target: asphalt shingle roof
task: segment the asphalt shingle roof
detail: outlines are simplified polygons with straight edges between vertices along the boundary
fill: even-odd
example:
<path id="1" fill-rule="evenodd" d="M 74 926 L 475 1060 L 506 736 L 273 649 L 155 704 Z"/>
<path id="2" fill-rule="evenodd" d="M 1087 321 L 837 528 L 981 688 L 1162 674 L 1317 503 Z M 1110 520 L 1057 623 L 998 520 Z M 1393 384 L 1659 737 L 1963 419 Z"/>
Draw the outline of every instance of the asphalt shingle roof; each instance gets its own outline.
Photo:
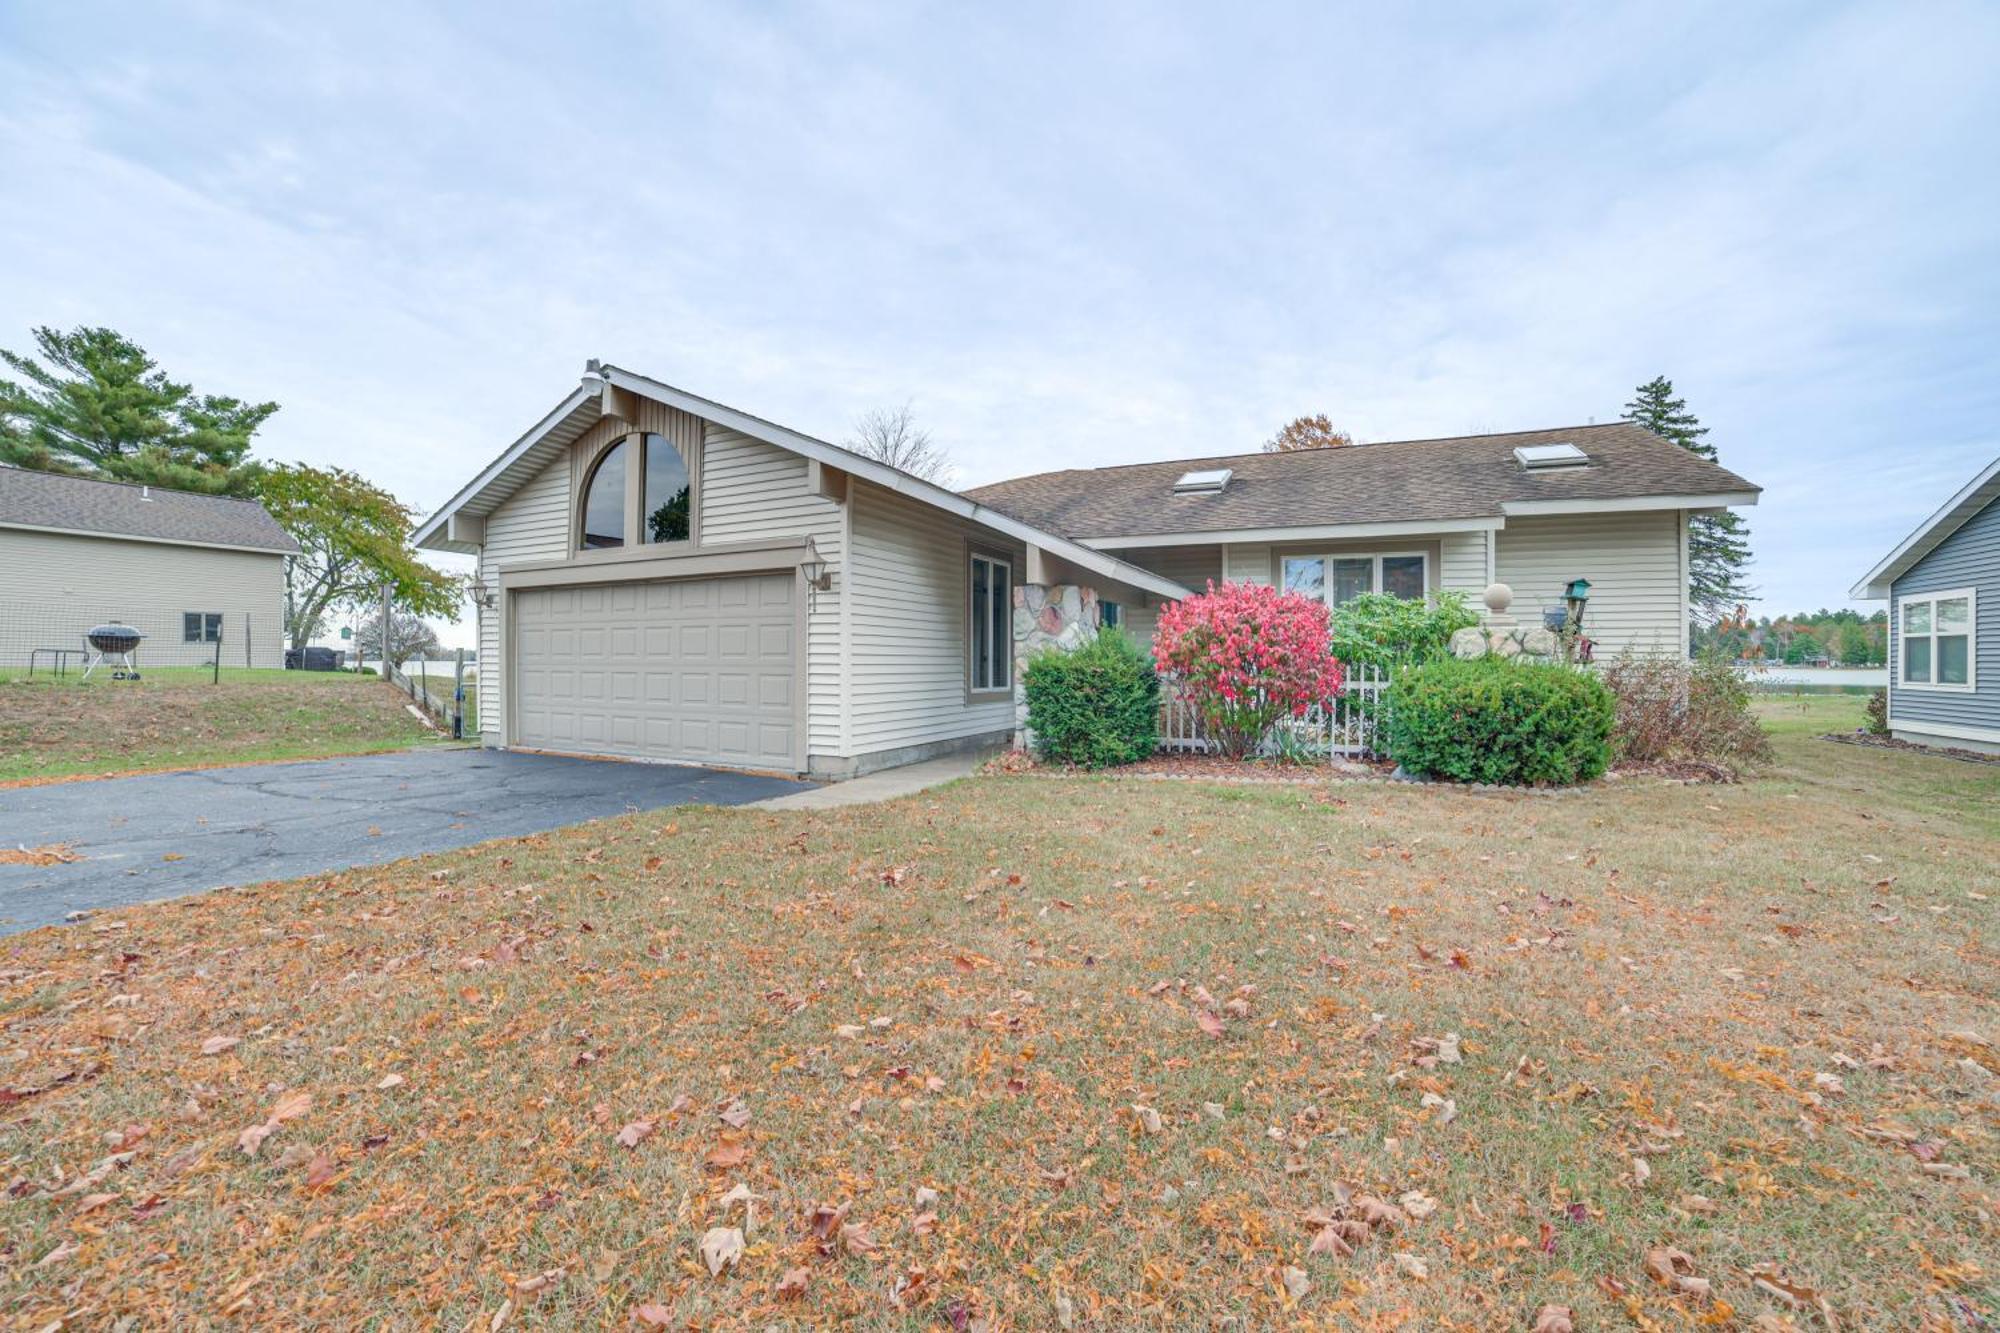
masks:
<path id="1" fill-rule="evenodd" d="M 0 526 L 72 530 L 154 540 L 296 552 L 299 548 L 259 502 L 0 466 Z"/>
<path id="2" fill-rule="evenodd" d="M 1633 424 L 1615 423 L 1549 430 L 1379 443 L 1288 453 L 1250 453 L 1038 474 L 966 490 L 967 497 L 1026 522 L 1079 540 L 1379 522 L 1414 522 L 1499 517 L 1506 503 L 1549 500 L 1599 500 L 1757 491 L 1745 479 Z M 1513 457 L 1515 447 L 1570 442 L 1590 455 L 1589 467 L 1528 472 Z M 1227 467 L 1234 473 L 1224 492 L 1175 496 L 1172 485 L 1185 472 Z"/>

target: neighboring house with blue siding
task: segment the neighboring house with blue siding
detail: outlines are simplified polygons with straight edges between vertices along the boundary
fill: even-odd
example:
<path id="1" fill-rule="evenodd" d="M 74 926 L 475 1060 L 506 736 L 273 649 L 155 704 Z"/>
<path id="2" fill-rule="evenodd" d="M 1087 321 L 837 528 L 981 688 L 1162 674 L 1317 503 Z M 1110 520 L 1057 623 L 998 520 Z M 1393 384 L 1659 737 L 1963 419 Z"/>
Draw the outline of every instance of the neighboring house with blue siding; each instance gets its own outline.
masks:
<path id="1" fill-rule="evenodd" d="M 1908 741 L 2000 753 L 2000 459 L 1996 459 L 1850 590 L 1855 599 L 1888 599 L 1890 677 L 1888 717 L 1892 734 Z"/>

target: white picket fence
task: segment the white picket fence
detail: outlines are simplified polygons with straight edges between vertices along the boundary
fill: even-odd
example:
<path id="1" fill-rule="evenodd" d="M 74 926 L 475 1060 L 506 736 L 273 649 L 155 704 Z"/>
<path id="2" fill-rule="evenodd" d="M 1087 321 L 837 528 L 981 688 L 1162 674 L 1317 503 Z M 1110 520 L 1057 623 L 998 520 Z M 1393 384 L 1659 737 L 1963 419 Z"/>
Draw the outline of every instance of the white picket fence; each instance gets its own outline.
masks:
<path id="1" fill-rule="evenodd" d="M 1336 758 L 1376 757 L 1376 734 L 1386 720 L 1388 672 L 1379 666 L 1348 666 L 1338 695 L 1311 705 L 1303 715 L 1278 722 L 1260 745 L 1260 754 L 1289 755 L 1326 761 Z M 1177 677 L 1162 676 L 1158 748 L 1173 752 L 1213 753 L 1220 747 L 1205 734 L 1202 720 Z"/>

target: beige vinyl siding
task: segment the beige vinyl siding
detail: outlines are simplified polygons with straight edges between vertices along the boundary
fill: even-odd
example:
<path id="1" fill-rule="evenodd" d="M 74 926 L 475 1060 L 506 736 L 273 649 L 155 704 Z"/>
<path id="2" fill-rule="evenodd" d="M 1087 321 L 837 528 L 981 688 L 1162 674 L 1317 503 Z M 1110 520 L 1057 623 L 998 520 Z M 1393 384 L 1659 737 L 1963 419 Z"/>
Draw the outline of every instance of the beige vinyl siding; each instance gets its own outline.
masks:
<path id="1" fill-rule="evenodd" d="M 205 642 L 184 643 L 184 612 L 222 613 L 221 660 L 228 667 L 282 668 L 284 645 L 283 556 L 277 553 L 190 546 L 88 535 L 0 529 L 0 665 L 24 668 L 34 647 L 83 649 L 82 634 L 96 624 L 114 620 L 130 625 L 144 635 L 137 657 L 139 668 L 192 665 L 214 661 L 214 648 Z"/>
<path id="2" fill-rule="evenodd" d="M 1211 580 L 1219 584 L 1225 580 L 1222 547 L 1211 545 L 1150 548 L 1117 551 L 1116 555 L 1129 563 L 1172 579 L 1196 594 L 1204 591 Z M 1148 597 L 1146 605 L 1125 608 L 1125 628 L 1143 647 L 1149 647 L 1162 603 L 1158 598 Z"/>
<path id="3" fill-rule="evenodd" d="M 636 428 L 666 436 L 687 453 L 699 445 L 700 457 L 695 466 L 696 535 L 701 546 L 777 537 L 812 537 L 822 556 L 838 571 L 844 548 L 845 521 L 840 506 L 807 490 L 807 462 L 797 455 L 707 423 L 665 405 L 642 400 L 639 422 L 602 421 L 489 516 L 480 570 L 487 586 L 497 585 L 497 572 L 513 564 L 565 559 L 571 555 L 573 494 L 591 460 L 606 443 Z M 833 588 L 816 594 L 807 622 L 808 746 L 813 753 L 842 753 L 839 658 L 842 581 L 837 571 Z M 491 743 L 499 742 L 508 669 L 503 659 L 498 610 L 482 610 L 480 621 L 481 670 L 479 674 L 481 734 Z"/>
<path id="4" fill-rule="evenodd" d="M 1686 653 L 1681 536 L 1683 513 L 1664 510 L 1511 519 L 1498 535 L 1496 570 L 1498 581 L 1508 584 L 1514 592 L 1513 614 L 1524 623 L 1536 621 L 1545 607 L 1561 604 L 1566 583 L 1580 576 L 1592 584 L 1583 632 L 1596 643 L 1599 662 L 1624 652 L 1682 654 Z"/>
<path id="5" fill-rule="evenodd" d="M 1269 585 L 1273 582 L 1271 555 L 1271 548 L 1267 545 L 1232 544 L 1223 547 L 1223 578 L 1227 582 Z"/>
<path id="6" fill-rule="evenodd" d="M 808 489 L 808 461 L 801 456 L 709 423 L 706 428 L 699 494 L 701 542 L 705 545 L 782 537 L 808 537 L 834 572 L 831 588 L 810 595 L 807 622 L 806 662 L 809 753 L 826 755 L 849 753 L 842 730 L 842 681 L 841 650 L 847 517 L 841 505 Z"/>
<path id="7" fill-rule="evenodd" d="M 855 756 L 1008 730 L 1015 723 L 1012 696 L 968 703 L 968 544 L 1012 558 L 1017 586 L 1025 563 L 1025 548 L 943 512 L 857 479 L 850 490 L 852 552 L 847 566 L 851 622 L 846 684 L 849 701 L 849 754 Z"/>
<path id="8" fill-rule="evenodd" d="M 570 529 L 571 459 L 566 456 L 553 462 L 488 516 L 480 564 L 481 585 L 496 589 L 500 571 L 514 564 L 563 558 L 569 554 Z M 502 654 L 499 608 L 481 608 L 479 618 L 480 669 L 478 676 L 480 736 L 489 743 L 498 744 L 504 713 L 504 697 L 508 666 Z M 591 447 L 579 440 L 579 448 Z"/>
<path id="9" fill-rule="evenodd" d="M 1468 594 L 1467 600 L 1475 611 L 1481 608 L 1480 596 L 1491 581 L 1488 559 L 1488 544 L 1492 535 L 1485 531 L 1443 533 L 1439 539 L 1439 573 L 1434 585 L 1443 590 L 1458 590 Z"/>

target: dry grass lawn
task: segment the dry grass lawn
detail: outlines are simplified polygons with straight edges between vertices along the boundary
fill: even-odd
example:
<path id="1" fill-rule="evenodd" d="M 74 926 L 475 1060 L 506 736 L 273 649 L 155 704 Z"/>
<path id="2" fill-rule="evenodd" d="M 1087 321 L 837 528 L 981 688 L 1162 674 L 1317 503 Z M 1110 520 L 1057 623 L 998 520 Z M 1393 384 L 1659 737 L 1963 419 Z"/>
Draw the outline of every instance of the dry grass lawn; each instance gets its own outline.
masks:
<path id="1" fill-rule="evenodd" d="M 74 671 L 66 678 L 0 673 L 0 784 L 60 778 L 381 751 L 428 743 L 435 737 L 405 710 L 403 697 L 378 680 L 346 674 L 225 669 L 215 683 L 207 670 L 169 669 L 142 672 L 140 681 L 114 681 L 102 674 L 82 684 Z"/>
<path id="2" fill-rule="evenodd" d="M 1572 1307 L 1575 1328 L 1988 1328 L 2000 1307 L 1995 912 L 2000 770 L 1816 742 L 1809 732 L 1859 713 L 1858 700 L 1772 706 L 1780 767 L 1739 787 L 1615 781 L 1575 795 L 1498 796 L 1377 784 L 1288 788 L 982 777 L 891 806 L 811 815 L 681 809 L 382 868 L 135 910 L 0 942 L 0 1309 L 24 1328 L 774 1328 L 841 1322 L 868 1328 L 1532 1328 L 1544 1304 Z"/>

